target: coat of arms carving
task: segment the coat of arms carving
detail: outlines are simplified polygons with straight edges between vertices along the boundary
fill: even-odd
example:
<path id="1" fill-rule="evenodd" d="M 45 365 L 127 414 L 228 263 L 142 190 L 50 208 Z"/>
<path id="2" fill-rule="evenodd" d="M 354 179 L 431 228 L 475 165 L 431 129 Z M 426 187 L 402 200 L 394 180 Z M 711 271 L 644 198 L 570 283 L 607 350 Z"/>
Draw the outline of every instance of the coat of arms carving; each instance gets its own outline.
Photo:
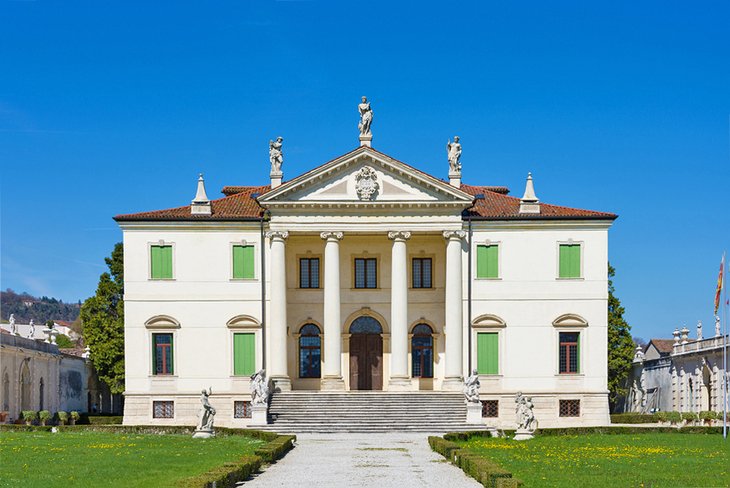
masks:
<path id="1" fill-rule="evenodd" d="M 361 168 L 355 176 L 356 182 L 356 192 L 361 200 L 373 200 L 379 189 L 379 184 L 377 181 L 377 175 L 374 169 L 366 165 L 365 167 Z"/>

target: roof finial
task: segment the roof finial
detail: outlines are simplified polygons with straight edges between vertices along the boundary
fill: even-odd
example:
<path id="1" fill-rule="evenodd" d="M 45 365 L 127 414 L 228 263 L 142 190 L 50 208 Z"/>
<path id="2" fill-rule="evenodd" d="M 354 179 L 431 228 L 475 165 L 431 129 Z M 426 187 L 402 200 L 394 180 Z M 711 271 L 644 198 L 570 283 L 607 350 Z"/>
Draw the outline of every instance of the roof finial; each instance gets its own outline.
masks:
<path id="1" fill-rule="evenodd" d="M 191 204 L 191 214 L 196 215 L 200 214 L 205 215 L 211 215 L 211 205 L 206 193 L 203 175 L 201 172 L 198 179 L 196 195 Z"/>
<path id="2" fill-rule="evenodd" d="M 283 137 L 279 136 L 276 140 L 270 140 L 269 145 L 269 155 L 271 166 L 270 176 L 271 180 L 271 188 L 273 189 L 281 185 L 283 174 L 282 170 L 283 162 Z"/>
<path id="3" fill-rule="evenodd" d="M 371 147 L 372 136 L 371 127 L 373 116 L 373 112 L 371 108 L 370 103 L 364 95 L 361 99 L 362 100 L 358 107 L 360 115 L 360 119 L 358 126 L 360 133 L 359 139 L 360 141 L 360 146 L 364 146 Z"/>
<path id="4" fill-rule="evenodd" d="M 526 183 L 525 191 L 523 196 L 520 201 L 520 213 L 540 213 L 540 206 L 539 201 L 535 194 L 533 181 L 532 177 L 531 172 L 528 172 Z"/>
<path id="5" fill-rule="evenodd" d="M 449 171 L 448 175 L 450 184 L 459 189 L 461 185 L 461 164 L 460 159 L 462 152 L 462 147 L 459 136 L 454 136 L 454 142 L 452 143 L 450 139 L 447 142 L 447 156 L 449 163 Z"/>

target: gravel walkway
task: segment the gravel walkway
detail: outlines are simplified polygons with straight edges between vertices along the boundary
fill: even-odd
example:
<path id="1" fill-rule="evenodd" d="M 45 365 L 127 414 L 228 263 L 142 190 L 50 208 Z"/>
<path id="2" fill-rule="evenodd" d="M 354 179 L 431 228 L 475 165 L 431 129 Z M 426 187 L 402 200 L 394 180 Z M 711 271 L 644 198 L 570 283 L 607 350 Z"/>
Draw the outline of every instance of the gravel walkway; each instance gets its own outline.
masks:
<path id="1" fill-rule="evenodd" d="M 296 447 L 277 463 L 267 468 L 253 479 L 242 484 L 247 487 L 309 486 L 316 487 L 395 487 L 399 488 L 416 487 L 443 487 L 454 488 L 482 486 L 467 476 L 458 468 L 450 465 L 442 456 L 430 450 L 426 434 L 399 433 L 395 434 L 298 434 Z"/>

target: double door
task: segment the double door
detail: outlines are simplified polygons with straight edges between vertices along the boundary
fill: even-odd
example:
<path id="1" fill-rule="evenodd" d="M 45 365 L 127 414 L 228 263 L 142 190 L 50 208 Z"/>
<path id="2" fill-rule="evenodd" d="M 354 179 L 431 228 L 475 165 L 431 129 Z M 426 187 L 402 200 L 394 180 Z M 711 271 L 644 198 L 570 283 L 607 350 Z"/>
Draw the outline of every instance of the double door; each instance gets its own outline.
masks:
<path id="1" fill-rule="evenodd" d="M 352 334 L 350 337 L 350 350 L 349 354 L 350 362 L 350 390 L 382 390 L 383 384 L 383 368 L 382 364 L 383 352 L 383 343 L 381 334 Z"/>

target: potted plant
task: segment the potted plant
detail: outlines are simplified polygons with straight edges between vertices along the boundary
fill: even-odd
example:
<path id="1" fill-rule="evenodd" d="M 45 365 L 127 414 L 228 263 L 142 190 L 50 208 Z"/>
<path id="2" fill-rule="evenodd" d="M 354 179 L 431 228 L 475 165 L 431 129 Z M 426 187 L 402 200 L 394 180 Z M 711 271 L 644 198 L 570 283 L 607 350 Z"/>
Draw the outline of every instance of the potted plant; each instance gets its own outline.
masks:
<path id="1" fill-rule="evenodd" d="M 703 421 L 703 423 L 707 426 L 711 426 L 713 425 L 713 421 L 717 419 L 718 417 L 717 412 L 711 411 L 701 411 L 699 414 L 699 419 Z"/>
<path id="2" fill-rule="evenodd" d="M 58 420 L 60 425 L 66 425 L 68 421 L 69 417 L 68 413 L 64 411 L 58 411 L 57 414 Z"/>
<path id="3" fill-rule="evenodd" d="M 32 425 L 33 422 L 37 419 L 38 415 L 37 411 L 31 410 L 25 410 L 27 411 L 22 411 L 22 417 L 25 422 L 26 425 Z"/>
<path id="4" fill-rule="evenodd" d="M 43 410 L 38 413 L 38 417 L 42 426 L 45 426 L 48 421 L 52 418 L 52 414 L 47 410 Z"/>
<path id="5" fill-rule="evenodd" d="M 80 415 L 78 411 L 71 411 L 70 414 L 70 425 L 75 425 L 78 420 L 80 419 Z"/>
<path id="6" fill-rule="evenodd" d="M 697 413 L 693 412 L 682 412 L 681 415 L 681 419 L 686 423 L 683 425 L 693 425 L 698 418 Z"/>
<path id="7" fill-rule="evenodd" d="M 670 423 L 672 425 L 677 425 L 682 421 L 682 417 L 679 411 L 673 411 L 667 413 L 667 419 Z"/>

